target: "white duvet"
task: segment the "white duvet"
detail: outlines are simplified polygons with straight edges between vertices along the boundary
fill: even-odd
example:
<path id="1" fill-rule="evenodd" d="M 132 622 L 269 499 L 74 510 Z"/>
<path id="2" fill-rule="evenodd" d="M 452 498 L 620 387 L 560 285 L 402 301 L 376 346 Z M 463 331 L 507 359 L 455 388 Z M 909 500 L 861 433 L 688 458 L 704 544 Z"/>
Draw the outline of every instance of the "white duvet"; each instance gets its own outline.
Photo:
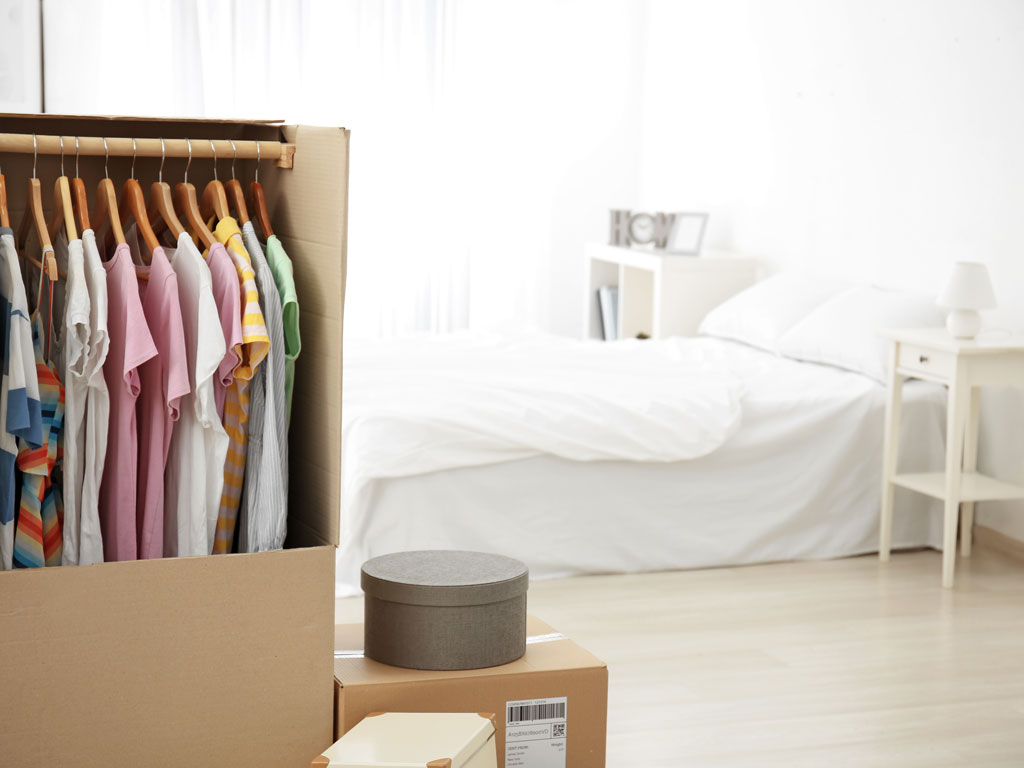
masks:
<path id="1" fill-rule="evenodd" d="M 515 339 L 458 334 L 447 337 L 346 343 L 343 396 L 343 511 L 347 522 L 368 512 L 364 496 L 369 481 L 545 455 L 580 461 L 619 460 L 646 462 L 671 462 L 705 456 L 723 444 L 740 427 L 742 380 L 703 355 L 700 348 L 675 339 L 660 341 L 582 342 L 543 334 Z"/>
<path id="2" fill-rule="evenodd" d="M 885 389 L 869 377 L 828 366 L 797 362 L 733 342 L 711 338 L 590 344 L 552 338 L 500 343 L 493 339 L 451 338 L 419 346 L 402 342 L 374 348 L 346 348 L 345 475 L 369 477 L 389 466 L 400 473 L 446 461 L 464 462 L 446 469 L 345 484 L 336 577 L 338 597 L 358 592 L 360 564 L 370 557 L 407 549 L 446 548 L 494 551 L 526 561 L 533 579 L 599 572 L 627 572 L 843 556 L 876 551 Z M 901 470 L 920 471 L 942 466 L 946 392 L 942 386 L 912 380 L 905 386 Z M 899 489 L 893 542 L 899 547 L 935 546 L 941 539 L 941 507 L 928 497 Z M 410 377 L 449 390 L 431 393 L 461 418 L 490 423 L 486 436 L 417 421 L 403 421 L 403 414 L 420 410 L 406 399 L 420 384 L 406 385 Z M 505 372 L 504 389 L 478 391 L 495 372 Z M 494 432 L 488 403 L 504 414 L 498 422 L 508 434 Z M 542 388 L 528 396 L 514 390 L 539 377 Z M 508 462 L 543 445 L 558 445 L 557 450 Z M 589 437 L 580 445 L 568 422 L 583 424 Z M 625 458 L 596 462 L 574 458 L 604 458 L 615 451 Z M 487 455 L 469 446 L 487 444 Z M 455 383 L 450 373 L 467 368 Z"/>

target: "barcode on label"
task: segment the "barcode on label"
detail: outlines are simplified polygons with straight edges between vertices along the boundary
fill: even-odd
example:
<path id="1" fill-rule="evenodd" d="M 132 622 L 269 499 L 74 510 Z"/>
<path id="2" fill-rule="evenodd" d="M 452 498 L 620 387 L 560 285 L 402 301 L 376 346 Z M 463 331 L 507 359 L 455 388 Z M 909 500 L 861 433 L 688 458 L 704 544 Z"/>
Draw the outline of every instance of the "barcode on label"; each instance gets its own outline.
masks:
<path id="1" fill-rule="evenodd" d="M 566 719 L 566 702 L 561 702 L 551 703 L 508 706 L 507 717 L 507 723 L 510 724 L 551 719 Z"/>

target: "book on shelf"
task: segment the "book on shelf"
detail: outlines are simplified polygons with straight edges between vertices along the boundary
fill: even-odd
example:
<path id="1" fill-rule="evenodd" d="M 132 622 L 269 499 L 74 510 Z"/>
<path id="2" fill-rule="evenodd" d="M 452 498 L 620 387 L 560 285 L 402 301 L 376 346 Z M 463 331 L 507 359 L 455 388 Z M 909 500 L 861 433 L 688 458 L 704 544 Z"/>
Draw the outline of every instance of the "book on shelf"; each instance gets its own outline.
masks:
<path id="1" fill-rule="evenodd" d="M 615 340 L 619 338 L 618 327 L 618 286 L 606 285 L 598 288 L 597 294 L 602 330 L 602 339 L 607 340 Z"/>

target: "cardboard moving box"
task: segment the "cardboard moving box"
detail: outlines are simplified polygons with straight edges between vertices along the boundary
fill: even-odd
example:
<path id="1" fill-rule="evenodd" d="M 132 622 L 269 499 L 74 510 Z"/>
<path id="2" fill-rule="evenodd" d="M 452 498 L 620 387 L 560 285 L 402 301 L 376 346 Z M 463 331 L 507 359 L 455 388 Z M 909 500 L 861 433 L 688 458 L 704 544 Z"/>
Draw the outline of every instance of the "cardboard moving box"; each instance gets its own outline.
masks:
<path id="1" fill-rule="evenodd" d="M 371 712 L 496 712 L 496 733 L 499 768 L 600 768 L 605 765 L 608 677 L 607 666 L 587 651 L 533 616 L 528 617 L 526 654 L 512 663 L 484 669 L 449 671 L 422 671 L 389 666 L 363 657 L 363 624 L 338 625 L 335 629 L 335 739 L 339 738 Z"/>
<path id="2" fill-rule="evenodd" d="M 331 743 L 333 716 L 332 652 L 335 548 L 339 538 L 342 330 L 345 284 L 349 131 L 342 129 L 245 122 L 0 114 L 0 133 L 65 135 L 65 168 L 74 171 L 74 136 L 158 138 L 285 140 L 296 145 L 293 169 L 282 169 L 265 160 L 259 169 L 274 227 L 293 262 L 301 313 L 302 352 L 297 361 L 290 433 L 290 486 L 287 550 L 275 552 L 152 560 L 0 572 L 0 766 L 235 766 L 281 768 L 304 766 Z M 12 224 L 21 220 L 33 155 L 4 153 L 2 158 Z M 104 157 L 82 155 L 77 163 L 94 206 L 96 186 L 104 171 Z M 38 173 L 48 205 L 59 167 L 57 156 L 39 155 Z M 161 158 L 138 157 L 134 172 L 146 188 L 156 178 Z M 211 159 L 195 158 L 188 177 L 201 191 L 214 172 Z M 131 157 L 109 157 L 109 174 L 118 186 L 128 177 Z M 180 181 L 186 160 L 168 157 L 163 178 L 173 185 Z M 238 159 L 235 172 L 244 185 L 253 178 L 255 161 Z M 222 177 L 230 165 L 230 156 L 221 158 Z"/>

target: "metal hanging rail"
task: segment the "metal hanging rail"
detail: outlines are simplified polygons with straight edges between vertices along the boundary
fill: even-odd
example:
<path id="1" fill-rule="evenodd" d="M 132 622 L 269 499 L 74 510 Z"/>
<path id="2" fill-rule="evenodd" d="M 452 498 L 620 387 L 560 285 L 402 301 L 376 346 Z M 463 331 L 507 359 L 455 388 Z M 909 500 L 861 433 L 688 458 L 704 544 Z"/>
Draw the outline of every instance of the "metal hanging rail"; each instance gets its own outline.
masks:
<path id="1" fill-rule="evenodd" d="M 86 156 L 147 157 L 195 158 L 226 158 L 273 160 L 278 167 L 288 169 L 293 167 L 295 144 L 273 141 L 261 141 L 218 139 L 141 138 L 105 137 L 106 149 L 103 136 L 63 136 L 65 154 L 69 153 L 68 147 L 72 148 L 71 152 Z M 0 154 L 7 153 L 33 154 L 35 144 L 39 155 L 61 155 L 61 136 L 50 135 L 0 133 Z M 191 154 L 187 142 L 191 140 Z M 75 150 L 76 137 L 79 144 Z"/>

